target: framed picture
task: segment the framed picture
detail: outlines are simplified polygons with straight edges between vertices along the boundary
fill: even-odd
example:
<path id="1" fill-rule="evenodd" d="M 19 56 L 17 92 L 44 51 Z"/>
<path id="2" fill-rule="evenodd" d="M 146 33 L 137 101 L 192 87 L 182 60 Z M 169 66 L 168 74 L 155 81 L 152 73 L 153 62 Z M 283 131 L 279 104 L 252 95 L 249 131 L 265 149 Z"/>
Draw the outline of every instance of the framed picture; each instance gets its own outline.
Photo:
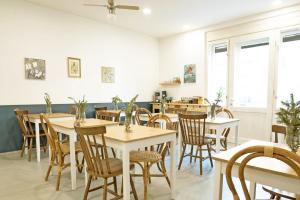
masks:
<path id="1" fill-rule="evenodd" d="M 196 65 L 194 64 L 187 64 L 189 65 L 184 65 L 184 83 L 196 83 Z"/>
<path id="2" fill-rule="evenodd" d="M 46 76 L 46 64 L 45 60 L 32 58 L 26 58 L 24 59 L 25 71 L 25 77 L 26 79 L 35 80 L 45 80 Z"/>
<path id="3" fill-rule="evenodd" d="M 81 60 L 78 58 L 76 58 L 68 57 L 67 61 L 68 69 L 68 76 L 74 78 L 80 78 L 81 76 Z"/>
<path id="4" fill-rule="evenodd" d="M 102 83 L 114 83 L 115 81 L 115 69 L 112 67 L 101 67 L 101 71 Z"/>

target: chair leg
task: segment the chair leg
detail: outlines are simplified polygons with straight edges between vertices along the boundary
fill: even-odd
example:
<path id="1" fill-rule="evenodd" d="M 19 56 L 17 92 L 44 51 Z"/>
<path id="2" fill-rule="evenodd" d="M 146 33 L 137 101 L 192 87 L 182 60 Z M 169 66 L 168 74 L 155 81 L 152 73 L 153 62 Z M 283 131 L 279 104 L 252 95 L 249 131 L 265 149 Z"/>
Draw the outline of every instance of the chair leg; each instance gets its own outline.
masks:
<path id="1" fill-rule="evenodd" d="M 64 164 L 64 157 L 61 157 L 59 161 L 58 169 L 58 173 L 56 187 L 56 191 L 58 191 L 60 186 L 60 181 L 63 168 Z"/>
<path id="2" fill-rule="evenodd" d="M 28 161 L 31 161 L 32 152 L 32 148 L 33 138 L 30 138 L 29 141 L 29 148 L 28 155 L 29 153 Z"/>
<path id="3" fill-rule="evenodd" d="M 192 163 L 193 149 L 194 145 L 191 145 L 190 158 L 190 165 Z"/>
<path id="4" fill-rule="evenodd" d="M 48 181 L 48 178 L 50 174 L 52 168 L 54 164 L 55 158 L 55 156 L 53 152 L 51 154 L 51 159 L 47 172 L 45 177 L 45 181 Z"/>
<path id="5" fill-rule="evenodd" d="M 118 193 L 117 184 L 117 179 L 118 178 L 114 177 L 113 178 L 114 192 L 117 193 Z"/>
<path id="6" fill-rule="evenodd" d="M 211 153 L 211 147 L 208 143 L 207 146 L 210 162 L 211 163 L 211 167 L 213 167 L 213 163 Z"/>
<path id="7" fill-rule="evenodd" d="M 178 166 L 178 170 L 180 170 L 181 166 L 184 156 L 186 148 L 186 144 L 185 146 L 184 144 L 182 152 L 180 159 L 179 165 Z"/>
<path id="8" fill-rule="evenodd" d="M 103 196 L 103 200 L 107 200 L 107 193 L 108 189 L 107 186 L 108 188 L 107 183 L 107 178 L 105 178 L 104 181 L 104 187 Z"/>
<path id="9" fill-rule="evenodd" d="M 146 162 L 144 165 L 143 175 L 144 187 L 144 200 L 147 200 L 148 193 L 147 188 L 148 190 L 148 176 L 149 178 L 148 173 L 148 165 Z"/>
<path id="10" fill-rule="evenodd" d="M 132 177 L 131 175 L 130 177 L 130 182 L 132 190 L 133 195 L 135 200 L 138 200 L 137 192 L 136 191 Z"/>
<path id="11" fill-rule="evenodd" d="M 276 195 L 275 197 L 275 194 L 271 194 L 270 199 L 273 199 L 271 200 L 275 199 Z"/>
<path id="12" fill-rule="evenodd" d="M 23 157 L 26 145 L 26 140 L 28 140 L 24 137 L 23 143 L 21 151 L 21 153 L 20 157 Z"/>
<path id="13" fill-rule="evenodd" d="M 195 162 L 196 162 L 199 150 L 199 147 L 197 147 L 195 156 L 194 161 Z"/>
<path id="14" fill-rule="evenodd" d="M 114 158 L 116 158 L 116 154 L 114 149 L 112 147 L 111 150 Z"/>
<path id="15" fill-rule="evenodd" d="M 199 149 L 200 153 L 200 175 L 202 175 L 203 174 L 202 163 L 203 160 L 201 159 L 203 158 L 202 155 L 202 147 L 201 145 Z"/>
<path id="16" fill-rule="evenodd" d="M 168 177 L 167 172 L 164 161 L 161 161 L 161 166 L 163 175 L 164 175 L 169 186 L 171 189 L 171 186 L 170 181 Z"/>
<path id="17" fill-rule="evenodd" d="M 91 183 L 92 179 L 92 177 L 93 176 L 89 175 L 88 180 L 88 182 L 85 189 L 84 196 L 83 200 L 87 200 L 88 195 Z"/>

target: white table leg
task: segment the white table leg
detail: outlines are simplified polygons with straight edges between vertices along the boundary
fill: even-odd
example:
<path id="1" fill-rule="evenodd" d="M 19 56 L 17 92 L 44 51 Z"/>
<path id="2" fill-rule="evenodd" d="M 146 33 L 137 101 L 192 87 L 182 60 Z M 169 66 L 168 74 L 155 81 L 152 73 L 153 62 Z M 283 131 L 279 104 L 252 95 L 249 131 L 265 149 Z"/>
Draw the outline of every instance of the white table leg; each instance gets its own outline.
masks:
<path id="1" fill-rule="evenodd" d="M 85 184 L 86 186 L 88 182 L 88 178 L 87 167 L 86 160 L 84 163 L 84 169 L 83 167 L 85 178 Z"/>
<path id="2" fill-rule="evenodd" d="M 177 147 L 178 145 L 178 153 L 177 155 L 178 159 L 178 163 L 180 161 L 180 157 L 182 149 L 182 138 L 180 126 L 178 123 L 178 139 L 177 143 L 178 141 Z"/>
<path id="3" fill-rule="evenodd" d="M 28 144 L 28 140 L 27 139 L 24 141 L 25 145 L 25 151 L 24 152 L 26 156 L 28 153 L 28 147 L 27 149 Z"/>
<path id="4" fill-rule="evenodd" d="M 255 199 L 256 197 L 256 182 L 254 182 L 250 181 L 250 197 L 251 199 Z"/>
<path id="5" fill-rule="evenodd" d="M 76 134 L 71 134 L 70 137 L 70 155 L 71 171 L 71 176 L 72 190 L 75 190 L 76 188 L 76 167 L 75 150 Z"/>
<path id="6" fill-rule="evenodd" d="M 238 146 L 239 130 L 239 124 L 237 124 L 235 128 L 235 145 Z"/>
<path id="7" fill-rule="evenodd" d="M 36 141 L 36 145 L 37 157 L 37 162 L 40 162 L 40 137 L 39 124 L 37 121 L 35 124 Z"/>
<path id="8" fill-rule="evenodd" d="M 216 153 L 219 153 L 220 151 L 221 145 L 220 141 L 221 133 L 222 130 L 218 127 L 217 129 L 216 127 Z"/>
<path id="9" fill-rule="evenodd" d="M 126 200 L 130 200 L 130 174 L 129 163 L 130 165 L 129 158 L 129 152 L 126 145 L 123 145 L 122 152 L 123 170 L 123 199 Z"/>
<path id="10" fill-rule="evenodd" d="M 175 149 L 176 145 L 176 138 L 175 136 L 174 140 L 171 141 L 171 157 L 170 174 L 171 190 L 171 199 L 175 199 L 175 189 L 176 185 L 175 187 L 176 179 L 176 147 Z"/>
<path id="11" fill-rule="evenodd" d="M 217 161 L 215 161 L 215 169 L 214 180 L 215 184 L 213 185 L 215 186 L 214 193 L 214 200 L 222 200 L 222 196 L 223 182 L 223 175 L 221 171 L 221 162 Z"/>

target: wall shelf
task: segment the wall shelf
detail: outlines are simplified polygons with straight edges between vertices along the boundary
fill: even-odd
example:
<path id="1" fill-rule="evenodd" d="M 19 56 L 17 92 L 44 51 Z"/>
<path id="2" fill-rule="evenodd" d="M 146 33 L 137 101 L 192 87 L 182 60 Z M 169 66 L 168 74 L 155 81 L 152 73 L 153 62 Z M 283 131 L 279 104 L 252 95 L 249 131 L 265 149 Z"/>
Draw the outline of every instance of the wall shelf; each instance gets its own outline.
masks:
<path id="1" fill-rule="evenodd" d="M 168 82 L 170 83 L 167 82 L 163 82 L 159 84 L 162 86 L 178 86 L 182 84 L 180 83 L 176 83 Z"/>

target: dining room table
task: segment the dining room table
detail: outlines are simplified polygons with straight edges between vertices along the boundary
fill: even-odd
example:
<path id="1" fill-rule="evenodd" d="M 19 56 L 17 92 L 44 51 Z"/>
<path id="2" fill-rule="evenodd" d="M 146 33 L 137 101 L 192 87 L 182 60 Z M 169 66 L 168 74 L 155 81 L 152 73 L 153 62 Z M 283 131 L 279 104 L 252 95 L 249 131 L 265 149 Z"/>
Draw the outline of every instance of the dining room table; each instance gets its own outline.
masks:
<path id="1" fill-rule="evenodd" d="M 255 199 L 256 195 L 256 187 L 257 183 L 289 192 L 291 193 L 300 194 L 300 180 L 296 173 L 286 164 L 280 161 L 273 158 L 267 157 L 260 157 L 252 160 L 246 165 L 245 170 L 245 179 L 250 182 L 250 195 L 251 199 Z M 281 148 L 289 149 L 286 144 L 275 143 L 263 141 L 256 140 L 252 140 L 240 145 L 232 148 L 228 150 L 212 156 L 215 161 L 214 188 L 214 200 L 222 200 L 223 182 L 223 177 L 226 173 L 227 164 L 234 154 L 248 147 L 259 145 L 268 146 L 273 146 Z M 241 158 L 234 163 L 232 170 L 232 177 L 239 177 L 238 172 L 239 166 L 241 162 Z M 300 155 L 300 151 L 298 154 Z"/>
<path id="2" fill-rule="evenodd" d="M 36 113 L 34 114 L 28 114 L 28 119 L 32 124 L 33 122 L 35 127 L 36 143 L 36 148 L 37 158 L 37 162 L 40 162 L 40 126 L 41 122 L 40 117 L 40 113 Z M 51 122 L 55 122 L 59 121 L 70 120 L 75 119 L 75 115 L 74 115 L 67 113 L 46 113 L 45 115 L 49 120 Z M 27 153 L 27 151 L 24 152 Z M 26 148 L 25 150 L 27 150 Z"/>

